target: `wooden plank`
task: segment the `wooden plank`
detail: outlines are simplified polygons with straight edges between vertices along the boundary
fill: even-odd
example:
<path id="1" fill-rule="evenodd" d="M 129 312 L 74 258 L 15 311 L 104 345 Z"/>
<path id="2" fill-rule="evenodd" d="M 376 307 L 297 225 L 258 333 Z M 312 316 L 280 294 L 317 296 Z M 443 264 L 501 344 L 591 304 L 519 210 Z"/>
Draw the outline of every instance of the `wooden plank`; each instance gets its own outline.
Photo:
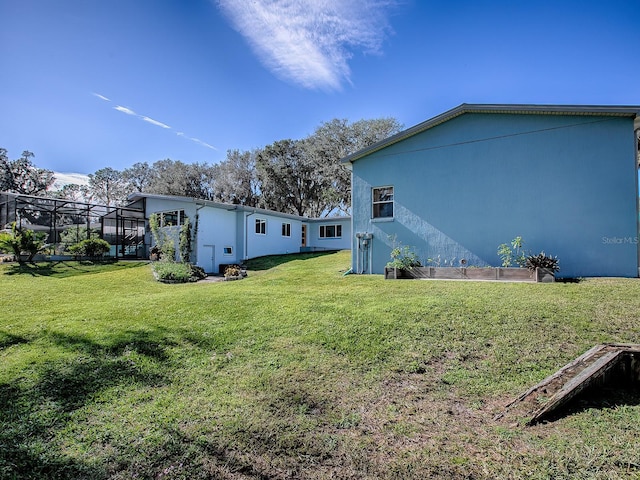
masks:
<path id="1" fill-rule="evenodd" d="M 629 377 L 631 382 L 640 382 L 640 344 L 609 343 L 597 345 L 590 349 L 555 373 L 534 386 L 506 405 L 504 410 L 496 416 L 495 420 L 502 419 L 516 403 L 525 402 L 529 405 L 535 402 L 536 394 L 540 395 L 539 391 L 549 390 L 551 397 L 547 403 L 536 411 L 527 424 L 532 425 L 546 415 L 559 408 L 593 383 L 602 380 L 607 382 L 606 375 L 615 367 L 625 367 L 625 371 L 621 372 Z"/>
<path id="2" fill-rule="evenodd" d="M 537 422 L 544 416 L 557 409 L 569 401 L 616 365 L 620 357 L 624 352 L 620 350 L 614 350 L 608 352 L 586 368 L 576 376 L 572 378 L 557 392 L 551 398 L 542 408 L 536 411 L 528 423 L 532 424 Z"/>
<path id="3" fill-rule="evenodd" d="M 517 281 L 526 282 L 536 282 L 535 275 L 528 270 L 524 268 L 497 268 L 498 272 L 498 279 L 505 280 Z"/>
<path id="4" fill-rule="evenodd" d="M 640 345 L 638 344 L 622 343 L 610 343 L 606 344 L 606 345 L 613 348 L 622 349 L 629 353 L 640 353 Z"/>
<path id="5" fill-rule="evenodd" d="M 567 370 L 574 368 L 607 347 L 607 344 L 598 344 L 587 351 L 571 362 L 567 364 L 559 370 L 546 378 L 525 392 L 504 407 L 507 409 L 517 402 L 521 401 L 538 390 L 543 388 L 559 377 L 563 376 Z"/>

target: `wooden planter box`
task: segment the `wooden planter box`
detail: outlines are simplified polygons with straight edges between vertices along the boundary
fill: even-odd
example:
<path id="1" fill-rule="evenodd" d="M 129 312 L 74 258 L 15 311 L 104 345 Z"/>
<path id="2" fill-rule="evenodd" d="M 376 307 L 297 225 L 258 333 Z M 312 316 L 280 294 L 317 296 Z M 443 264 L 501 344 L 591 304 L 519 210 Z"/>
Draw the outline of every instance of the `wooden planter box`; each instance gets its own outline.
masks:
<path id="1" fill-rule="evenodd" d="M 536 282 L 545 283 L 550 283 L 555 282 L 555 276 L 553 271 L 545 268 L 537 268 L 536 271 Z"/>
<path id="2" fill-rule="evenodd" d="M 414 267 L 409 270 L 402 270 L 390 268 L 385 268 L 385 279 L 441 279 L 510 281 L 523 282 L 552 282 L 556 279 L 550 270 L 538 269 L 534 274 L 527 269 L 523 268 L 485 267 L 480 268 L 458 267 Z"/>

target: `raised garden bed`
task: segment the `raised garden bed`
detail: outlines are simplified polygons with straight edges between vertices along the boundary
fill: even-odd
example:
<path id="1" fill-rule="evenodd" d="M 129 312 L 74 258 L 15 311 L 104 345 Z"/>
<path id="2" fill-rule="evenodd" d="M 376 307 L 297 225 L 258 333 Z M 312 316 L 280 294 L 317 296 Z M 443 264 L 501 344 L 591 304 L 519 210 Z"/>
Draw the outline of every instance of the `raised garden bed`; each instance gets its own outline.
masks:
<path id="1" fill-rule="evenodd" d="M 534 272 L 524 268 L 486 267 L 477 268 L 473 267 L 413 267 L 407 270 L 396 269 L 387 267 L 385 270 L 385 279 L 440 279 L 463 280 L 510 281 L 523 282 L 553 282 L 555 278 L 552 271 L 539 268 Z"/>

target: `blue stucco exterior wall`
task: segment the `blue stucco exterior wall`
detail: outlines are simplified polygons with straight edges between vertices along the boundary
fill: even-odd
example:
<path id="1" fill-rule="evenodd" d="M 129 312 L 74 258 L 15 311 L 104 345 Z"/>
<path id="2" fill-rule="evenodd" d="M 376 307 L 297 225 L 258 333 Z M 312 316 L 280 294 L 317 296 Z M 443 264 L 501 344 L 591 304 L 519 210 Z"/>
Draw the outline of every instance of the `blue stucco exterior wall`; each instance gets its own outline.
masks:
<path id="1" fill-rule="evenodd" d="M 596 276 L 638 277 L 638 204 L 636 153 L 633 125 L 631 118 L 599 116 L 479 113 L 466 113 L 355 161 L 352 165 L 353 268 L 357 271 L 370 266 L 371 273 L 382 273 L 395 241 L 413 247 L 425 264 L 429 258 L 458 262 L 463 257 L 471 265 L 500 265 L 497 246 L 521 235 L 527 250 L 557 255 L 560 261 L 560 277 Z M 394 217 L 390 220 L 372 220 L 372 187 L 394 186 Z M 373 237 L 364 251 L 354 234 L 369 232 Z"/>

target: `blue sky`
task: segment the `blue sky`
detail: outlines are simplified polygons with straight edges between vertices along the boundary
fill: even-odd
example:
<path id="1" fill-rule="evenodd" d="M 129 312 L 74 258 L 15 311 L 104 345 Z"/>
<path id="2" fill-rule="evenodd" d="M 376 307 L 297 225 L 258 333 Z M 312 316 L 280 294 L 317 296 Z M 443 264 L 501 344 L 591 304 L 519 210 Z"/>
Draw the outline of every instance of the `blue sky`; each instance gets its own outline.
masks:
<path id="1" fill-rule="evenodd" d="M 406 128 L 463 103 L 640 104 L 640 0 L 443 1 L 405 0 L 0 0 L 0 57 L 3 73 L 0 79 L 0 144 L 13 160 L 24 150 L 35 152 L 35 165 L 61 172 L 92 173 L 103 167 L 123 169 L 137 162 L 167 159 L 212 163 L 225 159 L 227 149 L 248 150 L 288 138 L 304 138 L 322 122 L 341 117 L 353 121 L 365 118 L 396 117 Z"/>

